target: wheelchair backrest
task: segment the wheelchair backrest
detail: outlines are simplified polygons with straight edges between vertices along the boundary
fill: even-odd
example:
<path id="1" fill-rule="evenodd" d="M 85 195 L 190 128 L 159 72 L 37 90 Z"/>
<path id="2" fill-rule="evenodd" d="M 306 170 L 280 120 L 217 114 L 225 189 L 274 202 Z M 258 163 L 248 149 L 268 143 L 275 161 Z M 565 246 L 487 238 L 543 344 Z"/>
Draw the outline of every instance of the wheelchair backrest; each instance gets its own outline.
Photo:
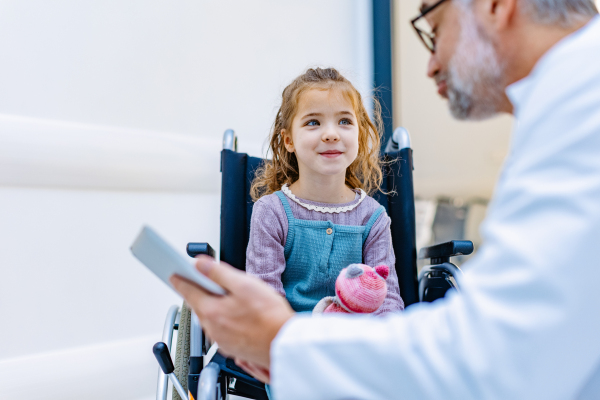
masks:
<path id="1" fill-rule="evenodd" d="M 387 194 L 378 191 L 373 197 L 384 206 L 391 219 L 391 232 L 396 261 L 395 267 L 399 280 L 400 292 L 406 306 L 419 302 L 416 261 L 415 212 L 412 172 L 412 149 L 406 148 L 396 152 L 386 153 L 383 157 L 386 162 L 383 169 L 384 177 L 382 187 L 383 192 L 391 192 Z M 256 170 L 264 160 L 229 150 L 223 150 L 221 156 L 222 186 L 220 259 L 241 270 L 245 270 L 246 250 L 248 244 L 253 202 L 250 196 L 250 187 Z"/>

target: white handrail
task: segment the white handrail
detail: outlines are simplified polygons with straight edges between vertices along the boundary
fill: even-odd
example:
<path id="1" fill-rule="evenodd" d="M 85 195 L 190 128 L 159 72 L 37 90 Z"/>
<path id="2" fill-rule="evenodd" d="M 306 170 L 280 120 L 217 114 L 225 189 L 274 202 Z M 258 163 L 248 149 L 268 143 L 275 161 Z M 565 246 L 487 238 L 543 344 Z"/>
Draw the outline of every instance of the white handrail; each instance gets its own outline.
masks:
<path id="1" fill-rule="evenodd" d="M 201 192 L 218 193 L 220 186 L 220 170 L 221 131 L 210 136 L 186 135 L 174 133 L 103 126 L 0 114 L 0 186 L 42 187 L 57 188 L 107 190 L 145 190 L 174 192 Z"/>
<path id="2" fill-rule="evenodd" d="M 197 400 L 211 400 L 220 399 L 219 393 L 219 389 L 218 380 L 220 372 L 220 368 L 218 364 L 211 362 L 203 369 L 200 375 L 197 396 Z"/>

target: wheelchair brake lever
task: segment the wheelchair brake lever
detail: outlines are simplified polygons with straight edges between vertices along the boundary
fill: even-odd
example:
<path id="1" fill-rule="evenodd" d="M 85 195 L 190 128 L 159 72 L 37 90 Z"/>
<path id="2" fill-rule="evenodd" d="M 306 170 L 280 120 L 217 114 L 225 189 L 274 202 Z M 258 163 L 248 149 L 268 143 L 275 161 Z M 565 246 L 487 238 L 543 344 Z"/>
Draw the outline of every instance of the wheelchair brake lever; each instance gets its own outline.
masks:
<path id="1" fill-rule="evenodd" d="M 189 400 L 187 394 L 184 390 L 179 381 L 174 373 L 174 366 L 170 355 L 169 350 L 166 344 L 162 342 L 157 342 L 153 347 L 153 352 L 158 362 L 160 367 L 165 375 L 167 375 L 171 381 L 173 385 L 182 399 Z"/>

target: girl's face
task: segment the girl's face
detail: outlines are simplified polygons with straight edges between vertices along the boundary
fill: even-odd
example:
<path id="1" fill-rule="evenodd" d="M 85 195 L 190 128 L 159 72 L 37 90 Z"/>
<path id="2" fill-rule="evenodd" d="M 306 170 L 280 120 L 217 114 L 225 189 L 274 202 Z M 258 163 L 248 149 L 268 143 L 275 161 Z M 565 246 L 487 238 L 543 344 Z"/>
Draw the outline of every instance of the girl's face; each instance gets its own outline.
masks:
<path id="1" fill-rule="evenodd" d="M 345 179 L 346 168 L 357 158 L 359 131 L 358 122 L 352 103 L 338 90 L 326 90 L 312 89 L 303 93 L 299 99 L 297 112 L 292 122 L 291 132 L 282 131 L 286 148 L 290 152 L 294 152 L 298 161 L 300 178 L 311 178 L 340 175 Z"/>

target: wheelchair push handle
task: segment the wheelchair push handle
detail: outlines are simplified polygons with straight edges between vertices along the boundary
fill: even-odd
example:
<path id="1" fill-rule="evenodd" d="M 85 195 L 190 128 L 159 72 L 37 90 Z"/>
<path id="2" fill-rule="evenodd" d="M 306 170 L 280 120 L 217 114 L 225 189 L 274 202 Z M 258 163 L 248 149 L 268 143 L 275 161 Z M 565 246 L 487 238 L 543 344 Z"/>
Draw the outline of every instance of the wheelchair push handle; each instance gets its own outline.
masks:
<path id="1" fill-rule="evenodd" d="M 394 131 L 387 144 L 385 150 L 386 153 L 398 151 L 407 148 L 411 148 L 411 142 L 409 132 L 403 127 L 397 127 Z"/>
<path id="2" fill-rule="evenodd" d="M 167 345 L 163 342 L 157 342 L 153 347 L 153 352 L 164 374 L 168 376 L 179 395 L 183 399 L 188 400 L 187 394 L 174 373 L 175 369 Z"/>

